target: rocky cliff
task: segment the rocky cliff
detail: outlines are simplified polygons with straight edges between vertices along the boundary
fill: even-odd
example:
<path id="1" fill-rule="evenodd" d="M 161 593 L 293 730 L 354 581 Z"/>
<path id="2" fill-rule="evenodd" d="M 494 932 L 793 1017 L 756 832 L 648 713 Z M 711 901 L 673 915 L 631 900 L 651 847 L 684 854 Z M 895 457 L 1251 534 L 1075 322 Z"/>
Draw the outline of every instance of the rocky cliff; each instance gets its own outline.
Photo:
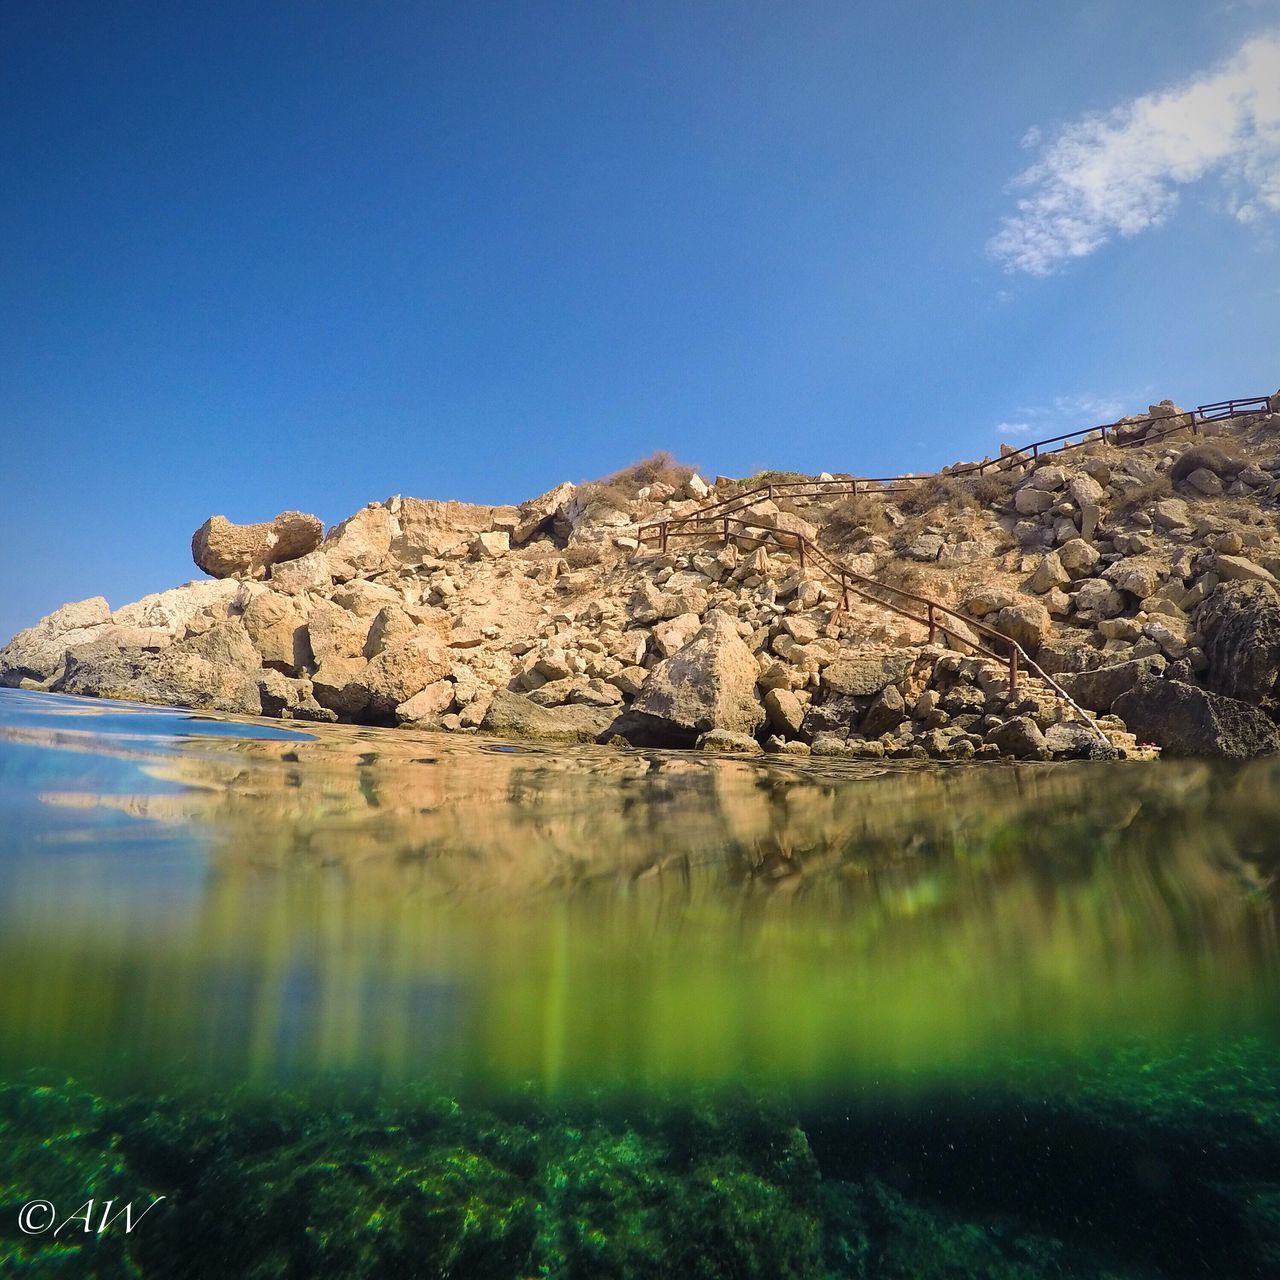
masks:
<path id="1" fill-rule="evenodd" d="M 888 487 L 825 473 L 803 488 L 753 495 L 762 478 L 705 480 L 661 455 L 592 485 L 564 484 L 520 506 L 486 506 L 397 496 L 365 507 L 326 532 L 317 518 L 293 511 L 253 526 L 213 516 L 192 537 L 194 561 L 209 576 L 112 610 L 101 597 L 63 606 L 0 649 L 0 683 L 257 715 L 490 732 L 519 737 L 870 757 L 1117 756 L 1155 745 L 1171 753 L 1238 757 L 1280 750 L 1280 395 L 1259 410 L 1221 422 L 1198 422 L 1168 401 L 1071 450 L 1034 456 L 1006 448 L 980 472 L 955 468 Z M 839 588 L 812 548 L 870 582 L 959 611 L 963 618 L 938 629 Z M 1036 665 L 1011 688 L 1009 667 L 979 650 L 983 625 L 1017 642 Z M 680 519 L 737 493 L 754 529 L 681 525 Z M 661 540 L 652 527 L 662 521 L 689 536 Z"/>

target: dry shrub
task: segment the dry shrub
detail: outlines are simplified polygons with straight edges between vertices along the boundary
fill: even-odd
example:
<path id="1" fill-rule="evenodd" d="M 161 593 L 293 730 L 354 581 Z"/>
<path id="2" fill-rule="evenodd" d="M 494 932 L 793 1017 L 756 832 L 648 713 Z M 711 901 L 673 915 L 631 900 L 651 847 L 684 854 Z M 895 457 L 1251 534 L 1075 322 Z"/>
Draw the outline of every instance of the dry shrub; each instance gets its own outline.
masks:
<path id="1" fill-rule="evenodd" d="M 695 472 L 696 467 L 677 461 L 669 451 L 659 451 L 601 479 L 582 485 L 587 511 L 610 509 L 624 509 L 637 498 L 640 489 L 663 483 L 678 491 Z"/>
<path id="2" fill-rule="evenodd" d="M 925 572 L 918 563 L 902 558 L 895 558 L 886 565 L 877 576 L 890 586 L 924 595 L 929 580 Z"/>
<path id="3" fill-rule="evenodd" d="M 1008 502 L 1016 480 L 1012 474 L 992 469 L 989 473 L 940 474 L 923 478 L 901 499 L 900 506 L 910 515 L 959 515 L 967 511 L 985 510 Z"/>
<path id="4" fill-rule="evenodd" d="M 745 490 L 769 484 L 778 484 L 813 481 L 814 477 L 796 471 L 764 470 L 744 479 L 739 482 L 740 489 Z"/>
<path id="5" fill-rule="evenodd" d="M 1228 442 L 1221 443 L 1207 443 L 1195 445 L 1181 453 L 1170 468 L 1168 473 L 1174 485 L 1180 483 L 1197 469 L 1206 469 L 1222 478 L 1233 478 L 1247 463 Z"/>
<path id="6" fill-rule="evenodd" d="M 1012 500 L 1012 495 L 1019 478 L 1009 471 L 992 470 L 964 478 L 973 496 L 981 506 L 990 508 L 1006 505 Z"/>
<path id="7" fill-rule="evenodd" d="M 1151 481 L 1139 484 L 1128 489 L 1112 505 L 1112 514 L 1116 516 L 1127 515 L 1173 495 L 1173 487 L 1169 472 L 1158 473 Z"/>
<path id="8" fill-rule="evenodd" d="M 822 521 L 822 530 L 838 543 L 846 543 L 854 540 L 854 536 L 889 532 L 891 527 L 885 515 L 885 498 L 866 494 L 852 494 L 825 510 Z"/>

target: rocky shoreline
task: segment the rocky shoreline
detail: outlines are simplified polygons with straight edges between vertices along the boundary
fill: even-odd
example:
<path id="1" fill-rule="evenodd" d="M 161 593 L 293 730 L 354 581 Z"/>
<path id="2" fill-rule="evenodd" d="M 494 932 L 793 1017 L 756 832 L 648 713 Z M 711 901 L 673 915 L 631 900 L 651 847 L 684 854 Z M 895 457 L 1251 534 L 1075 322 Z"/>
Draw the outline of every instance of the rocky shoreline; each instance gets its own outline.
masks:
<path id="1" fill-rule="evenodd" d="M 64 605 L 0 649 L 0 684 L 252 715 L 438 729 L 552 741 L 862 758 L 1117 758 L 1166 754 L 1240 758 L 1280 749 L 1280 393 L 1265 411 L 1190 430 L 1191 419 L 1168 400 L 1071 452 L 1030 458 L 1011 449 L 981 475 L 953 467 L 897 492 L 864 485 L 854 496 L 836 475 L 815 476 L 806 496 L 752 501 L 751 520 L 796 538 L 796 549 L 735 536 L 698 538 L 664 550 L 641 538 L 645 522 L 677 519 L 760 481 L 717 478 L 713 485 L 661 454 L 597 483 L 564 485 L 516 507 L 395 497 L 369 505 L 327 531 L 317 517 L 293 511 L 253 526 L 211 516 L 191 540 L 194 563 L 209 576 L 112 610 L 102 597 Z M 1011 690 L 1007 668 L 966 643 L 964 623 L 934 644 L 922 625 L 863 600 L 846 601 L 796 553 L 802 538 L 859 574 L 940 602 L 1016 641 L 1071 699 L 1029 674 Z"/>

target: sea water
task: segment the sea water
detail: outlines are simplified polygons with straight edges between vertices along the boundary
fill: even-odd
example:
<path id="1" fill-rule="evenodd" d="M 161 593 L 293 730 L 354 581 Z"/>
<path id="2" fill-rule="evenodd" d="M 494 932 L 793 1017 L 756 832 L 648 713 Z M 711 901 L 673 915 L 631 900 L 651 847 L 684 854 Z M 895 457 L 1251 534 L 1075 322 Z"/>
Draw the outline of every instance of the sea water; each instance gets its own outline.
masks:
<path id="1" fill-rule="evenodd" d="M 0 690 L 0 1275 L 76 1277 L 718 1277 L 999 1278 L 1280 1276 L 1280 998 L 1275 875 L 1280 868 L 1280 763 L 881 764 L 524 746 L 450 735 L 259 721 Z"/>

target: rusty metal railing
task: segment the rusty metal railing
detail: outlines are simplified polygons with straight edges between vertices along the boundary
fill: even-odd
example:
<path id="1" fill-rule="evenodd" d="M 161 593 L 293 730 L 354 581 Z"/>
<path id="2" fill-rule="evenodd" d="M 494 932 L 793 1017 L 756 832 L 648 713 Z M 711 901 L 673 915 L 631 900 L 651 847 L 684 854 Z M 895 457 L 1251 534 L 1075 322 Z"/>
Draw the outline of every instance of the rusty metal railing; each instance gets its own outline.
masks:
<path id="1" fill-rule="evenodd" d="M 953 467 L 944 473 L 883 477 L 843 477 L 827 480 L 773 481 L 712 502 L 677 520 L 697 518 L 713 512 L 730 515 L 763 500 L 784 497 L 796 498 L 866 494 L 881 495 L 911 491 L 922 482 L 943 474 L 950 476 L 977 475 L 1009 465 L 1011 460 L 1023 459 L 1036 460 L 1044 453 L 1060 453 L 1095 442 L 1121 448 L 1147 444 L 1186 429 L 1197 435 L 1202 424 L 1268 412 L 1271 398 L 1265 396 L 1233 399 L 1199 406 L 1178 414 L 1151 414 L 1083 429 L 1031 443 L 1001 457 Z M 1170 425 L 1155 431 L 1144 429 L 1148 424 L 1166 422 Z"/>
<path id="2" fill-rule="evenodd" d="M 926 627 L 932 644 L 940 633 L 1007 667 L 1010 691 L 1016 693 L 1020 670 L 1026 670 L 1046 683 L 1058 698 L 1071 708 L 1103 742 L 1109 741 L 1092 717 L 1011 638 L 984 623 L 927 596 L 857 573 L 830 556 L 802 533 L 778 529 L 762 523 L 719 513 L 697 522 L 683 521 L 677 529 L 670 520 L 641 526 L 638 536 L 642 544 L 655 536 L 664 552 L 671 537 L 720 536 L 726 545 L 732 540 L 745 540 L 760 546 L 772 545 L 797 554 L 801 571 L 811 565 L 841 589 L 841 608 L 848 612 L 850 593 Z M 946 617 L 963 625 L 964 632 L 946 625 Z M 919 607 L 915 612 L 901 600 Z M 997 647 L 982 643 L 980 635 Z M 876 592 L 888 593 L 893 598 L 887 599 Z"/>

